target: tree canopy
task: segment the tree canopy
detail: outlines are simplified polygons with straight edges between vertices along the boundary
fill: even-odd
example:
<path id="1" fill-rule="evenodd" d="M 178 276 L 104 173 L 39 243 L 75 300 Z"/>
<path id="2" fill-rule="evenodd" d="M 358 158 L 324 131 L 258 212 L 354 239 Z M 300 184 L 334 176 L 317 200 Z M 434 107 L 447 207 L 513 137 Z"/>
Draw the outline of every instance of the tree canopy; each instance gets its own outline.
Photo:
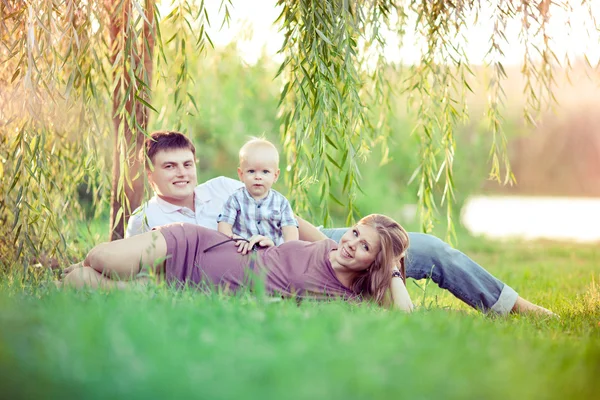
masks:
<path id="1" fill-rule="evenodd" d="M 420 213 L 424 232 L 431 229 L 437 207 L 443 204 L 451 228 L 456 125 L 469 117 L 466 100 L 473 74 L 466 50 L 469 43 L 468 29 L 481 18 L 489 19 L 489 48 L 485 60 L 489 69 L 486 112 L 492 143 L 490 150 L 490 177 L 504 183 L 514 180 L 508 161 L 502 115 L 505 50 L 510 46 L 506 34 L 508 23 L 520 25 L 519 43 L 524 49 L 523 66 L 525 106 L 523 117 L 534 124 L 540 110 L 553 102 L 554 73 L 560 67 L 570 69 L 572 59 L 555 54 L 549 24 L 556 12 L 568 16 L 576 10 L 587 12 L 590 34 L 598 33 L 592 1 L 508 0 L 278 0 L 276 7 L 282 12 L 274 23 L 284 35 L 283 58 L 277 76 L 281 81 L 279 109 L 281 142 L 284 146 L 288 173 L 287 185 L 297 210 L 317 222 L 330 223 L 329 202 L 340 203 L 347 209 L 347 224 L 357 216 L 355 200 L 360 191 L 360 160 L 367 157 L 375 145 L 385 149 L 393 135 L 388 126 L 388 99 L 397 92 L 407 93 L 418 120 L 413 132 L 419 139 L 421 162 L 413 177 L 419 186 Z M 209 13 L 206 1 L 175 0 L 158 3 L 152 0 L 0 0 L 0 219 L 2 226 L 0 249 L 10 264 L 19 258 L 25 266 L 41 253 L 64 256 L 70 251 L 75 219 L 85 211 L 76 199 L 78 190 L 90 191 L 95 199 L 106 199 L 102 194 L 111 192 L 111 238 L 121 237 L 128 214 L 142 202 L 144 173 L 138 155 L 147 130 L 148 118 L 162 106 L 153 102 L 153 88 L 160 79 L 168 83 L 171 114 L 195 113 L 198 94 L 190 90 L 193 70 L 190 54 L 209 53 L 212 45 L 208 26 L 226 28 L 236 1 L 221 1 L 218 14 Z M 399 40 L 401 52 L 408 31 L 423 45 L 418 62 L 403 66 L 387 61 L 384 49 L 391 34 Z M 409 77 L 402 87 L 391 86 L 386 71 L 405 67 Z M 321 208 L 315 209 L 303 207 L 310 186 L 319 184 Z M 181 128 L 175 116 L 171 129 Z M 564 25 L 565 35 L 573 27 Z"/>

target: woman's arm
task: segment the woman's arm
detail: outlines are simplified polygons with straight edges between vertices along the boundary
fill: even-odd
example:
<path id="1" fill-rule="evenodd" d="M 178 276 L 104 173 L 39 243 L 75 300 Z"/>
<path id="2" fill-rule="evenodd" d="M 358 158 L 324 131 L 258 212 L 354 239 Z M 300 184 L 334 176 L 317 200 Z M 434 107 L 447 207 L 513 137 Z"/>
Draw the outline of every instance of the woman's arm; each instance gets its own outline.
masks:
<path id="1" fill-rule="evenodd" d="M 61 277 L 65 279 L 66 285 L 81 287 L 85 283 L 93 287 L 115 287 L 122 288 L 126 284 L 122 281 L 117 281 L 107 278 L 130 279 L 136 279 L 141 267 L 146 267 L 160 270 L 163 266 L 166 257 L 167 247 L 165 239 L 159 232 L 151 231 L 128 238 L 100 244 L 96 246 L 89 252 L 84 261 L 65 268 Z"/>
<path id="2" fill-rule="evenodd" d="M 398 309 L 403 311 L 410 312 L 412 311 L 414 307 L 410 298 L 409 294 L 403 281 L 401 277 L 393 277 L 391 281 L 390 287 L 393 305 L 392 304 L 392 308 Z"/>
<path id="3" fill-rule="evenodd" d="M 147 285 L 150 281 L 149 276 L 137 276 L 134 280 L 130 281 L 113 280 L 105 276 L 101 273 L 90 267 L 82 266 L 72 266 L 70 267 L 77 267 L 73 269 L 63 277 L 61 282 L 59 282 L 60 287 L 72 287 L 80 289 L 80 288 L 87 287 L 94 289 L 98 289 L 99 288 L 107 290 L 114 289 L 126 289 L 131 287 L 136 284 L 142 286 Z"/>

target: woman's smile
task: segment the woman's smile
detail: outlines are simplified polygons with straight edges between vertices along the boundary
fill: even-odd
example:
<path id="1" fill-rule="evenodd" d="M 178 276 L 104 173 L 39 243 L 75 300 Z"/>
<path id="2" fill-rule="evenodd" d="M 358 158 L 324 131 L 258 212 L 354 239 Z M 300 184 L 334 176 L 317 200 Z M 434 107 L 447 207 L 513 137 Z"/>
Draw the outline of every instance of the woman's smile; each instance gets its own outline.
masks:
<path id="1" fill-rule="evenodd" d="M 342 255 L 343 256 L 347 258 L 352 258 L 352 257 L 348 251 L 347 251 L 345 247 L 342 247 L 341 251 Z"/>
<path id="2" fill-rule="evenodd" d="M 362 224 L 358 224 L 353 228 L 347 231 L 341 239 L 337 251 L 332 256 L 332 261 L 334 268 L 343 271 L 352 271 L 353 273 L 368 269 L 375 259 L 380 250 L 381 246 L 379 235 L 373 227 Z"/>

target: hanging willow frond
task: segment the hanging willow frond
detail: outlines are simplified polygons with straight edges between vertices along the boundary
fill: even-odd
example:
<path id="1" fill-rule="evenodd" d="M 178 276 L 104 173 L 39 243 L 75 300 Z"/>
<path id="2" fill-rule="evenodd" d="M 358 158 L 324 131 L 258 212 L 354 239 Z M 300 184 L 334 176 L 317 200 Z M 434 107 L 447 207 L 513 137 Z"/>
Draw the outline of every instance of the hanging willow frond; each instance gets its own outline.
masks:
<path id="1" fill-rule="evenodd" d="M 465 91 L 470 88 L 468 80 L 472 73 L 468 66 L 468 59 L 462 48 L 465 39 L 460 40 L 462 34 L 461 29 L 466 23 L 467 5 L 462 2 L 453 3 L 441 1 L 412 3 L 411 11 L 418 16 L 417 23 L 420 35 L 426 39 L 426 48 L 423 53 L 419 64 L 412 67 L 407 89 L 413 102 L 417 107 L 417 124 L 414 133 L 419 135 L 421 144 L 419 175 L 419 207 L 423 230 L 428 233 L 433 227 L 436 204 L 435 189 L 440 178 L 444 177 L 443 190 L 441 202 L 446 204 L 447 210 L 449 232 L 453 232 L 452 223 L 452 206 L 454 198 L 452 169 L 454 160 L 455 142 L 454 133 L 456 125 L 467 118 L 467 112 Z"/>
<path id="2" fill-rule="evenodd" d="M 354 189 L 359 187 L 358 167 L 360 156 L 368 153 L 356 149 L 368 150 L 375 141 L 388 145 L 385 115 L 368 115 L 371 110 L 386 110 L 379 105 L 387 102 L 383 31 L 393 31 L 390 13 L 395 10 L 401 36 L 413 23 L 417 42 L 424 44 L 420 61 L 410 68 L 411 73 L 405 89 L 418 120 L 413 133 L 418 135 L 421 146 L 419 157 L 421 162 L 414 176 L 419 178 L 419 202 L 423 231 L 431 231 L 437 214 L 437 203 L 445 204 L 449 233 L 453 232 L 452 218 L 454 193 L 453 170 L 456 126 L 468 119 L 467 92 L 471 91 L 470 80 L 474 77 L 465 49 L 469 41 L 468 32 L 484 9 L 492 9 L 493 28 L 490 32 L 490 47 L 487 58 L 492 74 L 490 79 L 487 113 L 492 139 L 490 152 L 491 178 L 507 183 L 515 182 L 507 154 L 507 141 L 502 125 L 502 110 L 505 96 L 501 85 L 506 75 L 504 69 L 502 44 L 506 41 L 507 21 L 519 21 L 521 26 L 520 40 L 525 49 L 522 73 L 525 78 L 525 119 L 534 123 L 544 108 L 557 102 L 552 92 L 555 84 L 554 71 L 560 64 L 552 48 L 548 25 L 553 9 L 571 10 L 566 2 L 522 0 L 516 1 L 503 0 L 491 1 L 461 0 L 450 2 L 443 0 L 377 1 L 278 1 L 283 11 L 277 21 L 286 36 L 281 52 L 286 56 L 279 73 L 284 80 L 280 105 L 284 137 L 291 175 L 288 185 L 296 198 L 306 198 L 310 184 L 318 182 L 320 186 L 320 202 L 310 212 L 327 223 L 329 219 L 329 202 L 343 204 L 348 212 L 348 222 L 353 214 Z M 333 99 L 340 98 L 348 93 L 342 89 L 351 85 L 357 89 L 346 103 L 346 114 L 342 115 Z M 376 54 L 376 70 L 370 74 L 366 61 L 374 50 Z M 354 43 L 364 42 L 364 48 L 343 45 L 348 38 Z M 591 2 L 583 1 L 580 7 L 589 7 L 588 13 L 594 22 Z M 341 196 L 335 185 L 342 180 Z"/>
<path id="3" fill-rule="evenodd" d="M 192 87 L 197 70 L 190 60 L 189 53 L 203 53 L 208 45 L 213 46 L 208 30 L 211 24 L 205 2 L 196 3 L 185 0 L 174 0 L 171 5 L 171 9 L 161 21 L 161 29 L 159 29 L 160 53 L 157 58 L 157 70 L 161 71 L 160 78 L 164 80 L 167 87 L 170 91 L 169 96 L 173 102 L 174 110 L 169 104 L 170 112 L 161 114 L 160 122 L 171 129 L 182 130 L 183 116 L 188 114 L 193 115 L 198 112 L 197 103 Z M 221 7 L 224 15 L 222 25 L 226 24 L 230 17 L 229 9 L 230 1 L 221 1 Z M 167 60 L 165 51 L 175 55 L 174 59 Z M 168 36 L 164 38 L 160 35 L 161 31 L 167 32 Z"/>
<path id="4" fill-rule="evenodd" d="M 72 219 L 63 217 L 80 215 L 83 211 L 79 203 L 70 194 L 75 194 L 82 183 L 86 182 L 90 191 L 97 192 L 105 182 L 92 172 L 104 166 L 104 160 L 97 157 L 96 149 L 100 148 L 106 133 L 105 119 L 96 112 L 103 101 L 96 96 L 99 81 L 95 75 L 102 74 L 101 57 L 95 57 L 97 49 L 90 46 L 95 34 L 90 28 L 97 15 L 96 10 L 73 1 L 61 2 L 18 2 L 0 3 L 1 26 L 0 32 L 2 67 L 0 74 L 0 125 L 2 132 L 0 159 L 2 163 L 0 202 L 0 217 L 3 226 L 0 244 L 5 265 L 9 265 L 22 256 L 22 265 L 27 265 L 41 256 L 58 257 L 66 255 L 70 247 L 68 231 L 73 229 Z"/>
<path id="5" fill-rule="evenodd" d="M 320 204 L 324 206 L 319 214 L 325 224 L 330 222 L 329 210 L 326 206 L 330 200 L 347 208 L 350 222 L 355 211 L 353 200 L 360 176 L 358 160 L 368 146 L 370 133 L 365 129 L 365 106 L 361 101 L 359 93 L 363 86 L 358 68 L 357 41 L 364 23 L 364 12 L 352 2 L 340 1 L 279 1 L 284 10 L 278 19 L 286 33 L 282 51 L 286 57 L 279 72 L 284 72 L 285 85 L 281 96 L 283 128 L 282 133 L 288 165 L 291 171 L 289 185 L 295 198 L 306 198 L 310 184 L 318 182 L 320 186 Z M 343 203 L 334 189 L 333 176 L 340 176 L 347 200 Z"/>

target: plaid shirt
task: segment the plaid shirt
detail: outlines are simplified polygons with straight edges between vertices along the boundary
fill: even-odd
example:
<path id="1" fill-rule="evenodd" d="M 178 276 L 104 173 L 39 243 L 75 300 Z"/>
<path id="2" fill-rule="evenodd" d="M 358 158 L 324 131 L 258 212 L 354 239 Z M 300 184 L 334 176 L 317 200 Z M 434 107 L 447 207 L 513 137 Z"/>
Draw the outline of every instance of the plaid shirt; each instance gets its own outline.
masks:
<path id="1" fill-rule="evenodd" d="M 294 226 L 298 227 L 298 223 L 294 216 L 290 205 L 287 199 L 281 194 L 275 190 L 271 189 L 266 197 L 258 201 L 253 198 L 247 191 L 244 186 L 234 192 L 224 204 L 222 212 L 217 218 L 217 222 L 225 222 L 231 224 L 233 233 L 248 239 L 255 235 L 262 235 L 271 238 L 276 246 L 284 242 L 281 228 L 285 226 Z"/>

